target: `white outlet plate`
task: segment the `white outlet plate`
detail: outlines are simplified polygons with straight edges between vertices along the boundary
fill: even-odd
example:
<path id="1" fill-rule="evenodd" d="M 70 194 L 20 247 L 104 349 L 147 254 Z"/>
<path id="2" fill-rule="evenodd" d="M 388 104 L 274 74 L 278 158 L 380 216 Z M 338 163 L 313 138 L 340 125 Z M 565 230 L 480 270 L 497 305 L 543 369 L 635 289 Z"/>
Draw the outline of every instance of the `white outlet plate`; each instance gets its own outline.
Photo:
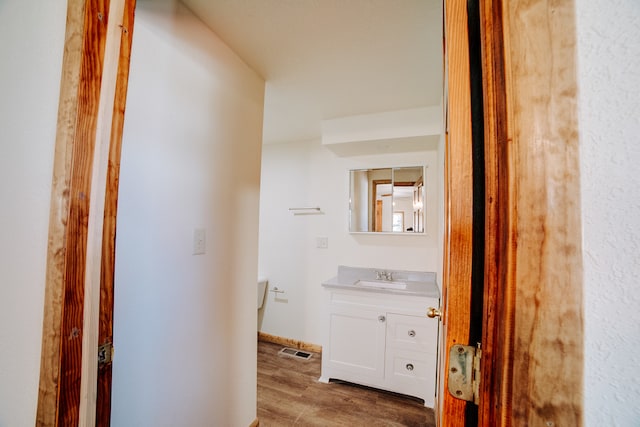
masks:
<path id="1" fill-rule="evenodd" d="M 201 228 L 196 228 L 198 229 L 194 229 L 193 238 L 193 255 L 205 254 L 206 250 L 206 233 L 205 229 Z"/>
<path id="2" fill-rule="evenodd" d="M 316 240 L 316 247 L 318 248 L 327 249 L 328 247 L 328 238 L 326 237 L 317 237 Z"/>

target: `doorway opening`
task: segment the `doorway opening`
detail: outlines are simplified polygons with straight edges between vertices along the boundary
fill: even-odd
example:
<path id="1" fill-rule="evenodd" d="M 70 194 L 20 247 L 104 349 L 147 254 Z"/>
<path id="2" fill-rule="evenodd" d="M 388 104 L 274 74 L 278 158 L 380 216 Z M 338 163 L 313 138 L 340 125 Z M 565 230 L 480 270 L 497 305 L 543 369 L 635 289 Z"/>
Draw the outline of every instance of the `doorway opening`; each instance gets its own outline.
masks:
<path id="1" fill-rule="evenodd" d="M 575 201 L 568 196 L 559 204 L 554 205 L 554 212 L 558 214 L 558 208 L 567 215 L 551 215 L 550 206 L 535 198 L 549 189 L 560 189 L 564 195 L 578 194 L 576 180 L 568 180 L 558 183 L 544 171 L 558 170 L 575 160 L 575 150 L 555 151 L 548 153 L 549 157 L 527 156 L 536 150 L 535 141 L 554 141 L 553 135 L 557 133 L 565 135 L 575 135 L 575 120 L 560 121 L 547 119 L 545 113 L 535 114 L 541 102 L 548 107 L 548 101 L 559 107 L 553 111 L 573 111 L 575 98 L 575 89 L 574 84 L 570 78 L 568 84 L 571 90 L 557 86 L 540 88 L 516 72 L 508 73 L 500 67 L 506 65 L 503 57 L 488 68 L 493 71 L 498 70 L 498 75 L 485 75 L 483 79 L 486 95 L 496 95 L 495 99 L 485 95 L 485 100 L 490 100 L 485 106 L 485 133 L 493 136 L 486 141 L 500 142 L 509 141 L 517 146 L 515 157 L 499 157 L 499 161 L 505 161 L 508 174 L 502 169 L 495 170 L 488 167 L 485 173 L 492 180 L 490 184 L 500 186 L 499 191 L 487 185 L 487 191 L 493 191 L 500 196 L 498 215 L 506 214 L 496 220 L 497 227 L 487 219 L 490 225 L 487 229 L 492 232 L 499 230 L 505 234 L 487 239 L 486 245 L 494 244 L 505 251 L 496 250 L 493 260 L 497 265 L 484 265 L 490 270 L 487 274 L 497 276 L 497 282 L 505 292 L 493 294 L 499 301 L 485 309 L 483 320 L 492 324 L 493 328 L 484 335 L 495 335 L 501 331 L 506 332 L 506 340 L 504 344 L 493 342 L 495 346 L 490 348 L 504 353 L 494 355 L 490 362 L 498 369 L 490 372 L 497 375 L 491 386 L 498 385 L 485 393 L 485 397 L 495 397 L 501 406 L 495 410 L 509 417 L 512 411 L 511 402 L 518 411 L 519 418 L 537 422 L 539 414 L 532 410 L 534 404 L 548 404 L 555 410 L 549 411 L 555 420 L 564 419 L 578 423 L 581 418 L 581 403 L 574 400 L 566 404 L 573 410 L 561 413 L 556 402 L 540 387 L 541 381 L 551 370 L 549 366 L 541 365 L 538 371 L 519 371 L 513 368 L 513 364 L 528 362 L 510 359 L 503 351 L 522 342 L 518 337 L 526 337 L 526 331 L 540 326 L 540 309 L 545 318 L 559 320 L 550 324 L 562 323 L 557 312 L 568 313 L 577 319 L 577 324 L 581 325 L 579 312 L 581 308 L 580 275 L 579 244 L 573 245 L 574 237 L 579 243 L 579 221 L 572 221 L 575 217 Z M 87 269 L 91 260 L 101 262 L 100 256 L 87 256 L 86 248 L 81 245 L 72 247 L 84 252 L 79 255 L 64 251 L 60 252 L 51 250 L 66 245 L 67 225 L 72 229 L 87 220 L 90 229 L 95 226 L 96 218 L 102 217 L 104 212 L 99 209 L 89 208 L 90 216 L 77 215 L 85 205 L 85 199 L 88 193 L 54 185 L 54 195 L 52 203 L 52 212 L 58 207 L 54 204 L 64 200 L 67 196 L 71 197 L 69 216 L 62 218 L 62 233 L 52 234 L 49 262 L 52 274 L 48 274 L 47 293 L 47 301 L 45 305 L 45 319 L 49 320 L 54 319 L 52 330 L 45 330 L 43 341 L 41 384 L 41 398 L 38 410 L 38 418 L 40 422 L 53 416 L 56 420 L 65 419 L 68 413 L 72 420 L 78 419 L 78 405 L 71 401 L 75 399 L 76 382 L 72 381 L 70 386 L 73 390 L 64 389 L 60 391 L 56 381 L 61 372 L 54 367 L 66 366 L 58 363 L 60 359 L 70 356 L 63 346 L 58 345 L 61 337 L 70 337 L 70 341 L 81 336 L 81 329 L 67 318 L 58 324 L 56 313 L 69 312 L 68 308 L 82 306 L 84 298 L 79 298 L 69 307 L 64 306 L 70 299 L 60 301 L 61 290 L 68 291 L 63 287 L 70 284 L 69 295 L 81 296 L 85 290 L 85 278 L 76 271 L 71 271 L 78 265 L 78 270 Z M 471 275 L 468 248 L 457 238 L 472 235 L 472 231 L 468 229 L 469 199 L 467 191 L 471 188 L 465 180 L 470 176 L 469 150 L 463 143 L 471 140 L 471 126 L 468 117 L 469 108 L 467 104 L 454 105 L 453 100 L 470 99 L 465 94 L 470 85 L 460 84 L 450 73 L 447 92 L 450 103 L 447 126 L 448 151 L 445 163 L 449 169 L 446 175 L 447 179 L 446 221 L 448 234 L 445 240 L 445 256 L 444 275 L 450 283 L 444 286 L 446 305 L 444 309 L 446 318 L 444 335 L 447 339 L 460 340 L 468 337 L 468 324 L 459 322 L 449 314 L 454 311 L 452 303 L 464 307 L 468 301 L 464 294 L 468 289 L 462 282 L 468 281 Z M 466 39 L 457 36 L 466 33 L 468 29 L 466 19 L 458 19 L 462 16 L 466 17 L 466 10 L 459 9 L 459 5 L 447 3 L 446 15 L 447 29 L 449 70 L 456 70 L 454 74 L 469 68 L 467 58 L 455 58 L 467 49 L 454 49 L 455 43 Z M 568 41 L 563 38 L 539 41 L 551 45 L 544 52 L 552 52 L 558 60 L 551 63 L 542 60 L 528 65 L 541 68 L 540 72 L 555 74 L 560 63 L 572 67 L 572 51 L 574 44 L 570 43 L 574 33 L 569 32 Z M 546 10 L 542 10 L 543 18 L 535 14 L 527 15 L 527 24 L 543 22 L 548 19 L 557 20 L 561 23 L 573 24 L 573 16 L 570 3 L 561 13 L 545 14 Z M 483 45 L 492 48 L 483 52 L 483 57 L 499 54 L 505 55 L 501 45 L 502 27 L 491 27 L 483 20 L 483 29 L 491 29 L 496 32 L 483 33 L 483 37 L 499 36 L 497 40 L 490 41 Z M 71 163 L 78 165 L 80 157 L 74 158 L 75 162 L 68 162 L 61 157 L 56 159 L 56 170 L 61 171 L 60 182 L 69 183 L 86 173 L 77 169 L 65 169 Z M 73 351 L 77 363 L 75 369 L 65 370 L 64 374 L 75 374 L 79 381 L 87 381 L 89 371 L 83 363 L 88 360 L 85 351 Z M 574 341 L 565 341 L 562 331 L 557 328 L 544 335 L 545 340 L 552 337 L 572 349 L 581 348 L 582 338 L 580 327 L 576 332 Z M 525 50 L 523 39 L 524 30 L 509 28 L 513 33 L 505 32 L 510 47 L 516 51 Z M 502 22 L 503 5 L 499 2 L 491 2 L 483 18 L 498 24 Z M 555 301 L 562 306 L 563 310 L 549 311 L 546 305 L 524 304 L 532 299 L 527 292 L 531 289 L 536 291 L 536 298 L 542 296 L 545 301 Z M 97 116 L 94 109 L 95 105 L 91 104 L 87 111 L 80 109 L 66 112 L 73 118 L 78 111 L 78 117 L 91 121 Z M 567 390 L 578 389 L 581 384 L 581 376 L 566 374 L 561 385 L 567 384 Z M 558 357 L 563 355 L 546 345 L 547 341 L 542 341 L 535 348 L 540 350 L 538 355 L 545 354 L 546 360 L 551 356 Z M 85 34 L 89 30 L 82 25 L 85 20 L 81 18 L 70 22 L 69 29 Z M 73 142 L 76 134 L 71 139 L 60 142 L 61 146 L 60 152 L 71 153 L 74 148 Z M 516 16 L 518 4 L 509 4 L 504 7 L 505 19 Z M 557 283 L 557 274 L 563 276 L 561 282 L 566 284 L 559 296 L 565 298 L 555 298 L 557 289 L 548 284 Z M 521 114 L 513 115 L 507 114 L 509 110 L 504 104 L 507 100 L 522 109 Z M 506 324 L 496 323 L 486 312 L 495 307 L 499 308 L 500 319 Z M 70 105 L 78 106 L 82 97 L 73 98 L 78 92 L 77 87 L 64 94 L 62 98 L 72 92 Z M 88 18 L 94 17 L 100 22 L 103 13 L 94 9 L 79 8 L 84 12 L 89 9 Z M 522 238 L 527 237 L 528 247 L 512 245 L 516 235 Z M 439 414 L 458 415 L 459 406 L 453 405 L 453 411 L 440 407 Z M 82 46 L 77 46 L 71 52 L 95 53 L 95 46 L 87 46 L 85 52 Z M 537 166 L 530 169 L 521 168 L 523 159 L 535 160 Z M 530 390 L 532 386 L 541 393 L 533 395 L 539 400 L 533 403 L 528 399 Z M 580 351 L 568 353 L 577 356 L 568 358 L 578 366 L 581 360 Z M 542 257 L 542 251 L 535 252 L 541 239 L 544 243 L 545 254 L 555 255 Z M 507 137 L 506 119 L 513 120 L 508 130 L 514 134 L 503 140 L 498 139 L 502 136 Z M 517 309 L 519 322 L 516 328 L 511 322 Z M 548 96 L 537 96 L 534 90 L 549 91 Z M 495 167 L 491 162 L 495 160 L 487 152 L 488 166 Z M 507 64 L 515 70 L 530 69 L 526 67 Z M 567 241 L 571 242 L 572 251 L 563 250 Z M 517 184 L 520 191 L 515 195 L 510 189 Z M 505 154 L 504 146 L 494 147 L 499 153 Z M 570 267 L 558 271 L 556 263 Z M 72 270 L 66 271 L 58 270 L 61 265 L 67 266 Z M 513 297 L 517 292 L 519 296 L 518 304 L 513 303 Z M 93 178 L 89 178 L 89 186 L 97 185 Z M 525 227 L 529 225 L 542 223 L 543 227 Z M 85 68 L 72 66 L 67 69 L 86 70 Z M 514 212 L 518 213 L 518 223 L 515 224 Z M 505 78 L 511 79 L 508 86 L 503 82 Z M 575 144 L 575 139 L 569 138 L 568 144 Z M 555 359 L 565 364 L 567 358 Z M 102 40 L 103 35 L 97 34 L 95 39 Z M 54 399 L 61 395 L 62 404 Z M 507 97 L 503 91 L 514 91 Z M 128 27 L 120 27 L 120 32 L 125 32 Z M 106 28 L 100 27 L 95 31 L 102 32 Z M 90 136 L 87 141 L 95 140 L 95 136 Z M 83 322 L 77 322 L 84 328 L 87 325 Z M 513 378 L 514 371 L 518 373 L 519 377 Z M 446 394 L 441 393 L 446 405 Z M 552 28 L 565 28 L 561 24 Z M 128 55 L 120 59 L 125 63 Z M 89 69 L 89 73 L 98 73 L 93 69 Z M 76 356 L 85 354 L 79 361 Z M 573 397 L 571 392 L 562 395 Z M 535 24 L 530 29 L 535 34 Z M 81 150 L 80 155 L 90 154 Z M 85 335 L 88 339 L 93 335 L 89 333 Z M 528 337 L 535 341 L 538 336 Z M 97 79 L 88 79 L 95 84 Z M 529 41 L 536 38 L 524 37 Z M 82 416 L 92 417 L 85 412 Z M 468 76 L 461 81 L 468 82 Z M 74 10 L 70 1 L 70 11 Z M 516 61 L 522 58 L 509 58 Z M 60 388 L 68 387 L 61 383 Z M 513 389 L 513 402 L 510 393 Z M 97 89 L 90 85 L 88 89 Z M 79 121 L 69 120 L 75 124 Z M 486 210 L 492 212 L 491 206 Z M 502 243 L 507 247 L 499 247 Z M 531 264 L 537 269 L 532 270 Z M 497 112 L 497 117 L 491 115 Z M 558 235 L 564 236 L 559 240 Z M 223 310 L 223 314 L 230 313 Z M 99 95 L 94 101 L 100 99 Z M 62 287 L 56 287 L 61 283 Z"/>

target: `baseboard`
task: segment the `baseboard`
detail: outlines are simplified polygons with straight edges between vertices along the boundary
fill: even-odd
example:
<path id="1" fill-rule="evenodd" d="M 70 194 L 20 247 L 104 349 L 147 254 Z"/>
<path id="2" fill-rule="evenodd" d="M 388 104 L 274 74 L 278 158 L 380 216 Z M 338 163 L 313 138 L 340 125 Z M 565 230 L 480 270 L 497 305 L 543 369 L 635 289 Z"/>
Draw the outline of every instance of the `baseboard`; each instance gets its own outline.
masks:
<path id="1" fill-rule="evenodd" d="M 273 335 L 258 331 L 258 340 L 260 341 L 273 343 L 278 344 L 289 347 L 294 347 L 298 349 L 310 352 L 317 353 L 322 353 L 322 347 L 319 345 L 302 341 Z"/>
<path id="2" fill-rule="evenodd" d="M 258 427 L 260 423 L 259 424 L 259 419 L 257 418 L 248 426 L 251 427 Z"/>

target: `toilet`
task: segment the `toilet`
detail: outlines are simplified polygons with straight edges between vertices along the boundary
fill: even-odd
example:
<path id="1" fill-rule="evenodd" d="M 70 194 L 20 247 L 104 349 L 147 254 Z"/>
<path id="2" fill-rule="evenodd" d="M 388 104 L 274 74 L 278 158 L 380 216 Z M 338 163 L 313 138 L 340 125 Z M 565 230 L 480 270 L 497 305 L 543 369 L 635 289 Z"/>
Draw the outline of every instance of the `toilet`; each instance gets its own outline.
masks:
<path id="1" fill-rule="evenodd" d="M 259 279 L 258 277 L 257 288 L 257 306 L 258 310 L 263 307 L 265 297 L 268 280 L 265 278 L 260 277 Z"/>

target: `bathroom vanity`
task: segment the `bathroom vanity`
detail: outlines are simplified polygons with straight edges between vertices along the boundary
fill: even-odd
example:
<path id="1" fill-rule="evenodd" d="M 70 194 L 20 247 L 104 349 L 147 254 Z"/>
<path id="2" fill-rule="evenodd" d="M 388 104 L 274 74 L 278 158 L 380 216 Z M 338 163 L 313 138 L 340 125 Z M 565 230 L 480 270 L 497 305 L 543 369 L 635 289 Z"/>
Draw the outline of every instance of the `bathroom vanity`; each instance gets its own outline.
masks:
<path id="1" fill-rule="evenodd" d="M 400 271 L 389 272 L 380 270 L 339 266 L 337 276 L 325 282 L 327 328 L 323 344 L 321 382 L 327 383 L 333 378 L 413 396 L 423 399 L 425 406 L 433 407 L 435 399 L 437 351 L 438 321 L 425 316 L 429 307 L 439 307 L 439 292 L 435 279 L 435 273 Z"/>

